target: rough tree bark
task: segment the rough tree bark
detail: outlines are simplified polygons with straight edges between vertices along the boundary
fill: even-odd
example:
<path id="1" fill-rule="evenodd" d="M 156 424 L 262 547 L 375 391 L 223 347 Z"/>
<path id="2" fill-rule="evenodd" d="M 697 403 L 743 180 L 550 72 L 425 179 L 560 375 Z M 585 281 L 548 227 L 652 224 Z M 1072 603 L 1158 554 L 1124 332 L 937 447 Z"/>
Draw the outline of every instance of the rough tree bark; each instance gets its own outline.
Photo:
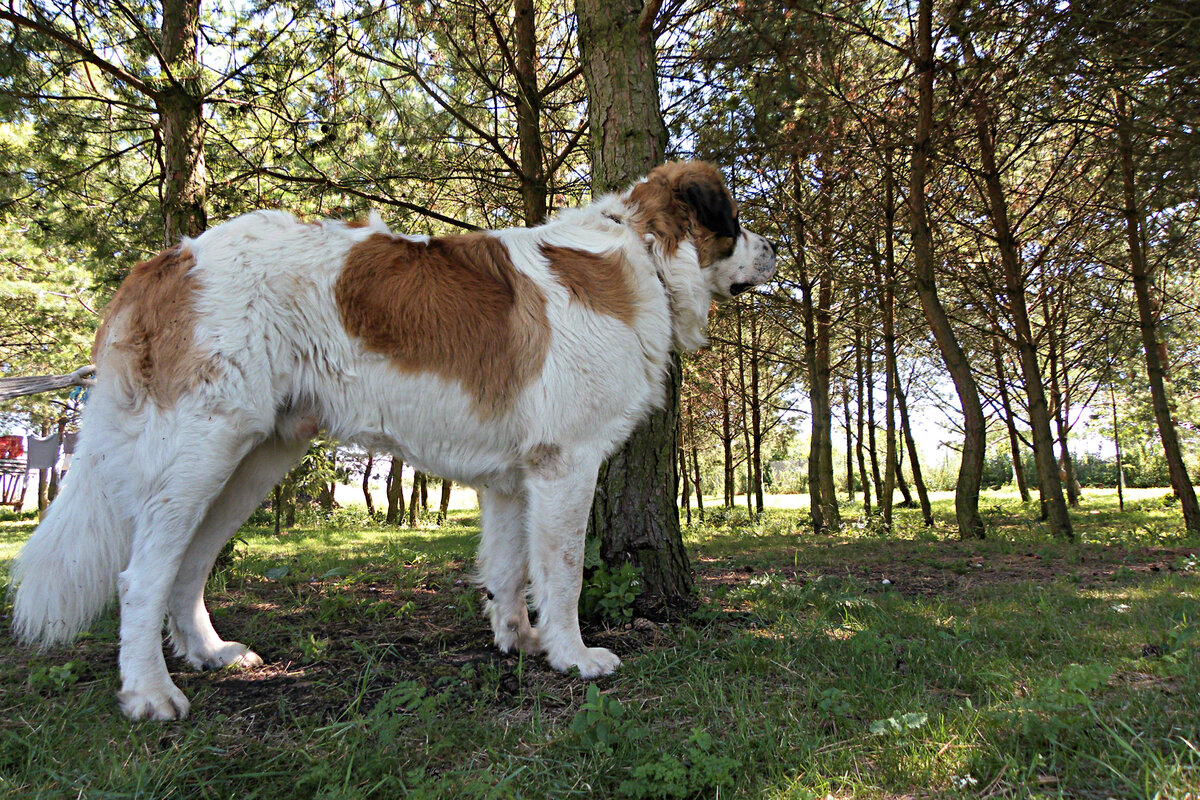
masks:
<path id="1" fill-rule="evenodd" d="M 1125 224 L 1131 274 L 1137 306 L 1140 332 L 1155 417 L 1168 466 L 1170 480 L 1175 495 L 1179 498 L 1186 528 L 1193 532 L 1200 532 L 1200 505 L 1185 466 L 1172 414 L 1165 381 L 1167 356 L 1165 343 L 1158 339 L 1159 302 L 1154 292 L 1152 271 L 1145 257 L 1143 212 L 1138 199 L 1130 120 L 1124 95 L 1118 94 L 1116 107 L 1119 156 L 1122 175 Z"/>
<path id="2" fill-rule="evenodd" d="M 368 452 L 361 484 L 368 516 L 373 517 L 375 513 L 373 499 L 370 490 L 370 480 L 374 462 L 374 453 Z"/>
<path id="3" fill-rule="evenodd" d="M 447 519 L 453 486 L 453 481 L 449 479 L 443 478 L 441 482 L 441 489 L 437 519 L 439 524 L 443 522 Z"/>
<path id="4" fill-rule="evenodd" d="M 1040 498 L 1043 512 L 1054 535 L 1073 541 L 1074 536 L 1053 447 L 1049 410 L 1027 305 L 1025 276 L 996 157 L 995 136 L 991 103 L 982 89 L 976 88 L 971 102 L 977 140 L 979 147 L 987 210 L 996 238 L 1019 363 L 1028 400 L 1029 421 L 1035 448 Z M 974 65 L 978 62 L 970 37 L 960 30 L 958 36 L 968 63 Z"/>
<path id="5" fill-rule="evenodd" d="M 521 196 L 523 201 L 525 224 L 529 226 L 539 224 L 547 215 L 547 186 L 543 153 L 541 122 L 541 99 L 538 77 L 535 0 L 514 0 L 513 10 L 514 20 L 516 82 L 518 86 L 516 101 L 516 113 Z"/>
<path id="6" fill-rule="evenodd" d="M 160 44 L 166 83 L 153 98 L 159 118 L 157 131 L 162 163 L 161 198 L 164 223 L 164 243 L 171 247 L 185 236 L 196 236 L 206 229 L 207 176 L 204 155 L 204 129 L 203 117 L 204 95 L 198 53 L 200 0 L 165 0 L 162 7 L 161 39 Z"/>
<path id="7" fill-rule="evenodd" d="M 402 477 L 403 462 L 393 455 L 387 479 L 386 491 L 388 504 L 385 519 L 388 524 L 399 524 L 406 515 L 405 501 L 403 492 Z"/>
<path id="8" fill-rule="evenodd" d="M 893 487 L 897 480 L 898 463 L 895 413 L 897 382 L 895 319 L 895 270 L 894 237 L 895 204 L 890 163 L 885 166 L 884 216 L 885 222 L 884 273 L 882 277 L 883 292 L 880 297 L 880 308 L 883 321 L 883 334 L 886 378 L 885 383 L 885 408 L 886 418 L 885 465 L 883 493 L 880 497 L 880 510 L 885 530 L 890 532 L 892 528 Z"/>
<path id="9" fill-rule="evenodd" d="M 588 93 L 588 112 L 592 151 L 592 187 L 594 195 L 624 187 L 663 160 L 668 137 L 659 106 L 654 27 L 659 3 L 652 0 L 575 0 L 582 68 Z M 665 407 L 653 413 L 634 433 L 628 442 L 602 466 L 590 520 L 593 531 L 600 536 L 602 556 L 611 566 L 630 561 L 642 569 L 643 593 L 639 602 L 649 607 L 680 608 L 690 603 L 692 579 L 679 522 L 677 505 L 677 420 L 679 412 L 680 367 L 676 356 L 669 367 Z"/>
<path id="10" fill-rule="evenodd" d="M 939 297 L 933 266 L 932 240 L 926 203 L 926 183 L 932 146 L 934 71 L 932 28 L 932 0 L 919 0 L 916 48 L 913 57 L 918 76 L 918 118 L 913 149 L 909 197 L 914 259 L 914 280 L 923 310 L 956 388 L 964 416 L 964 438 L 962 458 L 956 489 L 956 515 L 960 538 L 984 538 L 985 527 L 979 511 L 979 493 L 984 463 L 986 426 L 976 382 Z"/>

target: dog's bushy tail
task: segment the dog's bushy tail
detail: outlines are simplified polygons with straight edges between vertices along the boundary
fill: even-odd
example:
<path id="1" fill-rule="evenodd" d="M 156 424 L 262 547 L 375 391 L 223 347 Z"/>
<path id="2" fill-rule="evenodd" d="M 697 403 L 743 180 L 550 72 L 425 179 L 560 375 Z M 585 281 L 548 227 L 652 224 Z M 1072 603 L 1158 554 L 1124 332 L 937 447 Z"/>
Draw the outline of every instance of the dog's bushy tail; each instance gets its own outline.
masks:
<path id="1" fill-rule="evenodd" d="M 110 492 L 116 484 L 107 473 L 113 468 L 101 453 L 89 453 L 86 430 L 60 493 L 51 503 L 46 514 L 12 565 L 10 591 L 13 597 L 13 631 L 20 642 L 46 647 L 69 641 L 86 628 L 104 611 L 115 595 L 118 575 L 128 561 L 132 535 L 129 526 L 122 521 Z"/>

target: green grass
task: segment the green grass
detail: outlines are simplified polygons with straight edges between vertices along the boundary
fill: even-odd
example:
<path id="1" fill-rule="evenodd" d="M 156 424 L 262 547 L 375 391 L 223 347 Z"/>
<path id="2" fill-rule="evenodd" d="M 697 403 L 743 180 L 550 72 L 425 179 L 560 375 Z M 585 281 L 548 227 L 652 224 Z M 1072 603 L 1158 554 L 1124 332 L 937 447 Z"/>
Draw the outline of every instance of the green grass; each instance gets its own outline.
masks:
<path id="1" fill-rule="evenodd" d="M 1074 516 L 1079 544 L 1051 540 L 1032 509 L 999 492 L 985 496 L 990 538 L 964 544 L 951 536 L 952 499 L 938 500 L 939 528 L 925 532 L 912 510 L 900 510 L 893 536 L 853 520 L 836 536 L 805 535 L 803 501 L 750 521 L 743 511 L 710 510 L 708 523 L 687 530 L 700 606 L 685 620 L 585 629 L 585 639 L 615 649 L 625 662 L 616 675 L 592 684 L 551 672 L 540 659 L 501 656 L 491 649 L 478 591 L 468 582 L 478 518 L 459 515 L 442 529 L 388 530 L 352 513 L 281 536 L 246 528 L 233 561 L 214 575 L 208 598 L 219 631 L 253 645 L 269 663 L 258 671 L 195 674 L 170 657 L 173 676 L 193 701 L 192 715 L 177 724 L 127 723 L 116 710 L 115 623 L 109 616 L 78 644 L 41 654 L 0 642 L 0 797 L 356 798 L 361 797 L 634 797 L 852 798 L 948 797 L 1196 798 L 1200 783 L 1200 542 L 1184 537 L 1175 507 L 1159 491 L 1137 493 L 1121 514 L 1111 493 L 1090 491 Z M 0 523 L 0 558 L 9 558 L 33 527 L 30 522 Z"/>

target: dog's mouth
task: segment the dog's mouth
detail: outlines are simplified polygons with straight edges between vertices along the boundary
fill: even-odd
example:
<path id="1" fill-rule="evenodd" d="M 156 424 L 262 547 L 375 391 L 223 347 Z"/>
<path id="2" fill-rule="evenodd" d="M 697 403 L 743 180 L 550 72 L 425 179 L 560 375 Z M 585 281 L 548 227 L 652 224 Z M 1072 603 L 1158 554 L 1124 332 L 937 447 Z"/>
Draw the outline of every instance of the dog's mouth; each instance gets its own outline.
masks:
<path id="1" fill-rule="evenodd" d="M 748 283 L 734 283 L 730 288 L 730 296 L 736 296 L 745 292 L 754 287 L 754 284 Z"/>

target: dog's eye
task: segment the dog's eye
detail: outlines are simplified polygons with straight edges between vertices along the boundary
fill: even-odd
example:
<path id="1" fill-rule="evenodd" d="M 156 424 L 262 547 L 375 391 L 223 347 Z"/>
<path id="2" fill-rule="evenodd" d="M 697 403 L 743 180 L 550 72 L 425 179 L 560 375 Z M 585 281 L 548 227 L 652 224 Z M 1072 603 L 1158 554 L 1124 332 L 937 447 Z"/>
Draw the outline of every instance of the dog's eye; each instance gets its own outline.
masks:
<path id="1" fill-rule="evenodd" d="M 715 242 L 716 246 L 715 248 L 718 258 L 723 259 L 731 256 L 736 246 L 736 239 L 733 237 L 718 237 Z"/>

